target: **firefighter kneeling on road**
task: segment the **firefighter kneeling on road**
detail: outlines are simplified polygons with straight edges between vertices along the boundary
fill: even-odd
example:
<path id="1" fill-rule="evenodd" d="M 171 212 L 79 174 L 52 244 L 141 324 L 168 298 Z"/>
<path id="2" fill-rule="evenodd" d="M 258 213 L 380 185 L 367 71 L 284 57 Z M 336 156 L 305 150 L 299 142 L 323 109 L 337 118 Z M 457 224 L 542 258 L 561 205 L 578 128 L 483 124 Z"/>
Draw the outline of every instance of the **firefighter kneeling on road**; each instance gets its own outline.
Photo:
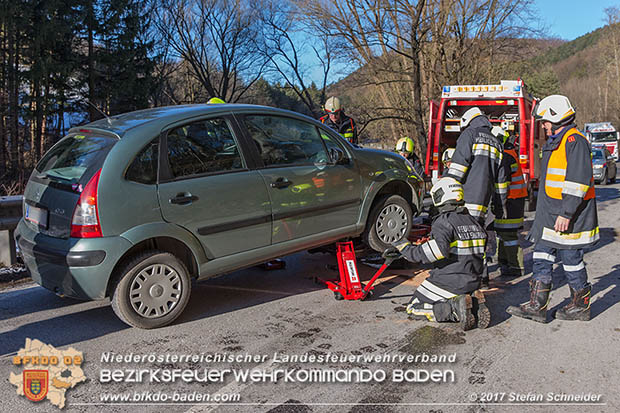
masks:
<path id="1" fill-rule="evenodd" d="M 593 246 L 599 239 L 599 232 L 593 176 L 590 146 L 587 140 L 576 128 L 574 123 L 575 112 L 567 97 L 559 95 L 551 95 L 541 100 L 534 111 L 535 117 L 541 120 L 548 138 L 542 149 L 541 174 L 535 219 L 528 239 L 535 243 L 533 253 L 533 274 L 530 283 L 530 301 L 517 307 L 511 306 L 506 310 L 510 314 L 540 322 L 547 322 L 547 311 L 552 283 L 552 272 L 557 257 L 562 261 L 564 273 L 570 289 L 571 301 L 555 314 L 555 318 L 563 320 L 581 320 L 586 321 L 590 319 L 591 286 L 588 282 L 586 269 L 583 261 L 584 249 Z"/>
<path id="2" fill-rule="evenodd" d="M 439 213 L 433 222 L 429 240 L 419 245 L 412 245 L 406 240 L 396 243 L 385 251 L 385 256 L 399 252 L 407 261 L 436 264 L 430 276 L 417 288 L 407 308 L 407 312 L 412 318 L 438 322 L 458 322 L 463 330 L 471 330 L 476 324 L 480 328 L 487 328 L 490 322 L 490 315 L 482 292 L 478 290 L 483 270 L 483 257 L 487 235 L 484 229 L 476 219 L 470 215 L 464 205 L 462 185 L 453 178 L 447 177 L 439 180 L 431 189 L 431 198 Z"/>
<path id="3" fill-rule="evenodd" d="M 494 219 L 493 227 L 497 235 L 498 241 L 497 251 L 501 274 L 503 276 L 517 277 L 523 275 L 524 267 L 523 251 L 519 243 L 519 230 L 523 228 L 525 200 L 528 196 L 524 177 L 514 145 L 510 140 L 510 135 L 499 126 L 494 126 L 491 133 L 503 142 L 504 149 L 502 163 L 505 168 L 510 170 L 511 177 L 506 205 L 507 216 Z"/>

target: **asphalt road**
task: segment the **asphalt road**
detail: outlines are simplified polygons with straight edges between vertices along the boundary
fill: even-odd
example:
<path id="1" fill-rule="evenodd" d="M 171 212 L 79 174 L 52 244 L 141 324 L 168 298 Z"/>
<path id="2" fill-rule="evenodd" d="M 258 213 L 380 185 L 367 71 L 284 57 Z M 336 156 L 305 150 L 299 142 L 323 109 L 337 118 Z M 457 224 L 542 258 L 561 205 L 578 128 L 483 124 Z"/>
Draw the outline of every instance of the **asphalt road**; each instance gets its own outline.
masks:
<path id="1" fill-rule="evenodd" d="M 528 276 L 514 280 L 494 279 L 497 290 L 488 295 L 493 318 L 491 328 L 463 333 L 449 325 L 433 325 L 407 319 L 402 310 L 419 278 L 412 278 L 413 269 L 388 271 L 371 300 L 360 302 L 335 301 L 331 292 L 314 282 L 314 276 L 336 277 L 336 273 L 324 267 L 336 261 L 331 255 L 302 253 L 286 258 L 286 270 L 268 271 L 252 268 L 194 285 L 189 306 L 174 325 L 151 331 L 128 328 L 115 317 L 108 302 L 83 302 L 61 298 L 31 283 L 0 292 L 0 411 L 56 411 L 48 401 L 33 403 L 15 394 L 15 387 L 8 382 L 9 373 L 21 371 L 11 364 L 12 357 L 24 344 L 26 338 L 35 338 L 61 349 L 72 347 L 84 353 L 83 369 L 88 380 L 67 391 L 67 411 L 159 411 L 186 412 L 230 411 L 317 412 L 350 411 L 492 412 L 553 411 L 620 411 L 620 286 L 620 248 L 616 239 L 620 226 L 620 184 L 596 186 L 602 242 L 585 256 L 593 289 L 591 322 L 553 321 L 545 325 L 510 317 L 505 311 L 506 306 L 526 301 Z M 361 383 L 347 376 L 340 384 L 298 376 L 296 382 L 254 383 L 226 376 L 224 382 L 192 383 L 101 383 L 100 376 L 105 369 L 137 369 L 147 369 L 240 370 L 256 368 L 262 370 L 285 369 L 306 372 L 318 369 L 346 372 L 363 369 L 385 372 L 387 379 Z M 162 405 L 149 399 L 140 403 L 112 404 L 100 401 L 102 394 L 125 393 L 133 395 L 145 392 L 239 394 L 237 404 L 181 403 Z M 110 352 L 117 354 L 220 354 L 266 356 L 258 362 L 184 362 L 104 363 L 101 356 Z M 274 359 L 274 352 L 284 355 L 351 356 L 455 355 L 455 361 L 436 364 L 430 362 L 339 360 L 318 364 Z M 452 382 L 392 382 L 396 370 L 408 370 L 420 373 L 434 369 L 455 374 Z M 596 404 L 549 404 L 548 395 L 600 395 Z M 550 307 L 555 310 L 566 303 L 569 293 L 558 267 Z M 358 264 L 363 279 L 370 279 L 375 269 Z M 526 265 L 531 269 L 531 248 L 527 248 Z"/>

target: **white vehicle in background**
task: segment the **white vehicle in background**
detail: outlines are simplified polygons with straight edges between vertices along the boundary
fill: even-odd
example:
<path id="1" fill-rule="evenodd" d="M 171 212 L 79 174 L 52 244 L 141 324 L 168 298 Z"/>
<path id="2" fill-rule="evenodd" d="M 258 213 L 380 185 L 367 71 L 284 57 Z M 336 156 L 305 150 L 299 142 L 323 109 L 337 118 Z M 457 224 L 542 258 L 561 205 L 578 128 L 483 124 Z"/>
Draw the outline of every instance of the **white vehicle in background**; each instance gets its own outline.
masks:
<path id="1" fill-rule="evenodd" d="M 598 123 L 586 123 L 584 127 L 585 132 L 588 139 L 591 143 L 592 148 L 606 148 L 613 157 L 617 161 L 619 157 L 619 147 L 618 142 L 620 139 L 620 132 L 618 132 L 610 122 L 600 122 Z"/>

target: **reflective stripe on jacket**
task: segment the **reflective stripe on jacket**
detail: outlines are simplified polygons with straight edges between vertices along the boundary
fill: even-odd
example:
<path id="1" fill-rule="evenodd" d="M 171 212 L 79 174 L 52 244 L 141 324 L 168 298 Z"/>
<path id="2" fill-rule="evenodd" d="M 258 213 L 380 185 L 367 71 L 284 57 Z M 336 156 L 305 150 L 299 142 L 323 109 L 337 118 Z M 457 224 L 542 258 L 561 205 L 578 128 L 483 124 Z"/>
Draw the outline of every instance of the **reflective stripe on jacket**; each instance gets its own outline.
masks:
<path id="1" fill-rule="evenodd" d="M 596 243 L 599 239 L 598 221 L 592 172 L 591 151 L 589 143 L 572 125 L 563 129 L 557 134 L 550 137 L 543 147 L 543 156 L 541 164 L 541 186 L 544 182 L 544 190 L 539 190 L 535 219 L 530 233 L 528 237 L 530 241 L 543 243 L 553 248 L 566 249 L 579 249 Z M 556 232 L 554 228 L 558 215 L 570 219 L 568 230 L 563 233 Z"/>
<path id="2" fill-rule="evenodd" d="M 435 285 L 457 294 L 469 293 L 478 288 L 483 268 L 483 259 L 487 236 L 486 232 L 476 219 L 470 215 L 465 207 L 459 207 L 452 211 L 440 213 L 433 222 L 430 236 L 430 240 L 419 245 L 412 245 L 406 240 L 395 245 L 406 259 L 413 262 L 431 263 L 435 265 L 428 280 Z"/>

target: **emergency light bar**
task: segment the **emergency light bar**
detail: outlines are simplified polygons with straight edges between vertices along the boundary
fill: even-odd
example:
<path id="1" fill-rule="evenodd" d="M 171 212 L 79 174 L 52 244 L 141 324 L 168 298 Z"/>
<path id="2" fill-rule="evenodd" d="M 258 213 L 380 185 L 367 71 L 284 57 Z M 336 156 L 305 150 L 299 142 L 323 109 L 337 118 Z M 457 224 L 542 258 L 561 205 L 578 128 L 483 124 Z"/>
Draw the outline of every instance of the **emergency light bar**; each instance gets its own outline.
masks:
<path id="1" fill-rule="evenodd" d="M 524 89 L 521 81 L 510 81 L 502 80 L 500 85 L 466 85 L 444 86 L 442 92 L 442 98 L 475 98 L 484 97 L 495 98 L 524 97 Z"/>

